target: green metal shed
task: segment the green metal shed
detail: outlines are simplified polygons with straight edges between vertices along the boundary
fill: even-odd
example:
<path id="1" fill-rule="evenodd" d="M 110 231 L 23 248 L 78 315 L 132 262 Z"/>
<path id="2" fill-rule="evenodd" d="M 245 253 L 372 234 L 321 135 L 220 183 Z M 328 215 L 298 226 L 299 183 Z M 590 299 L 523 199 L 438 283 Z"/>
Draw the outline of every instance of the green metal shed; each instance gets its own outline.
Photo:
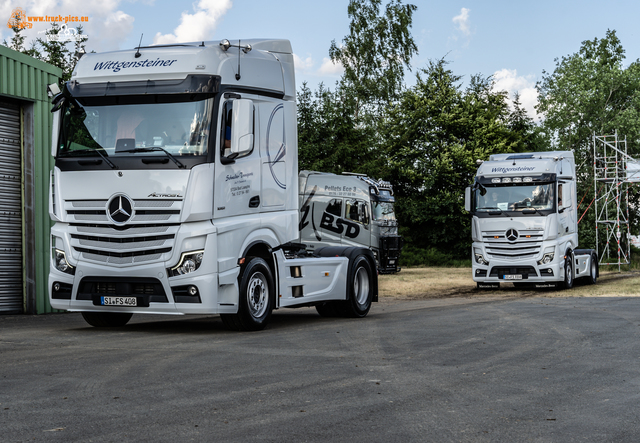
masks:
<path id="1" fill-rule="evenodd" d="M 37 314 L 52 312 L 49 302 L 47 285 L 50 260 L 50 244 L 49 235 L 51 223 L 49 216 L 49 177 L 54 164 L 51 155 L 51 136 L 52 124 L 51 103 L 47 93 L 47 85 L 58 82 L 62 74 L 61 69 L 0 45 L 0 183 L 4 194 L 0 202 L 0 314 L 18 313 Z"/>

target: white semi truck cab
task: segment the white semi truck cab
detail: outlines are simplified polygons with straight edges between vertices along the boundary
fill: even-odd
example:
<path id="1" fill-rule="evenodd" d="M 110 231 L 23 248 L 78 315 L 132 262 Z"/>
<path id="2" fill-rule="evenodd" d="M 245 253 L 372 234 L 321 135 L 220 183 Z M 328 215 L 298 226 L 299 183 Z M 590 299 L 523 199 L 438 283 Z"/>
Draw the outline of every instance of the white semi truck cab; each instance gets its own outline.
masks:
<path id="1" fill-rule="evenodd" d="M 293 55 L 289 41 L 263 39 L 155 46 L 83 56 L 61 93 L 55 97 L 52 155 L 56 158 L 50 184 L 50 216 L 55 223 L 51 230 L 50 300 L 52 308 L 81 312 L 87 322 L 95 326 L 123 326 L 133 314 L 220 314 L 225 324 L 232 329 L 253 330 L 264 328 L 274 308 L 316 306 L 320 315 L 366 316 L 377 295 L 376 263 L 372 251 L 362 247 L 328 247 L 307 251 L 298 242 L 299 232 L 296 106 Z"/>
<path id="2" fill-rule="evenodd" d="M 575 158 L 571 151 L 551 151 L 521 154 L 496 154 L 480 164 L 473 187 L 467 188 L 464 207 L 472 214 L 472 250 L 473 280 L 477 282 L 478 288 L 497 288 L 502 283 L 511 282 L 517 285 L 554 286 L 559 283 L 566 288 L 572 288 L 575 278 L 585 278 L 591 283 L 595 283 L 599 273 L 596 251 L 578 248 L 578 236 Z"/>
<path id="3" fill-rule="evenodd" d="M 389 182 L 370 178 L 363 174 L 350 173 L 336 174 L 302 170 L 299 174 L 300 242 L 306 244 L 311 249 L 334 245 L 366 246 L 373 251 L 379 273 L 384 274 L 399 272 L 399 259 L 402 246 L 402 238 L 398 233 L 398 224 L 395 216 L 394 207 L 395 200 L 392 186 Z"/>

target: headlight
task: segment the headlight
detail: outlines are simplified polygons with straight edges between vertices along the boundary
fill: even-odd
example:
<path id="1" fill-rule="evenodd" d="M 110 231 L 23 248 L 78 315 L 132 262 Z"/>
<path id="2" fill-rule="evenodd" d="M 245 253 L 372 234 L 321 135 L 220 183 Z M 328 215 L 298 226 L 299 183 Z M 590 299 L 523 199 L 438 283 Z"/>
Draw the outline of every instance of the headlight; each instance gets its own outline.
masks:
<path id="1" fill-rule="evenodd" d="M 55 268 L 61 272 L 72 275 L 76 274 L 75 273 L 75 268 L 68 263 L 66 256 L 64 251 L 58 249 L 54 249 L 53 253 L 53 257 L 54 263 Z"/>
<path id="2" fill-rule="evenodd" d="M 204 250 L 188 252 L 182 254 L 180 260 L 176 266 L 167 270 L 169 277 L 175 277 L 173 276 L 183 275 L 194 272 L 199 268 L 203 260 Z"/>
<path id="3" fill-rule="evenodd" d="M 543 258 L 537 262 L 540 265 L 548 264 L 548 263 L 552 262 L 554 257 L 554 253 L 546 253 L 548 254 L 544 254 Z"/>
<path id="4" fill-rule="evenodd" d="M 555 247 L 550 247 L 545 249 L 545 252 L 542 258 L 542 259 L 537 262 L 540 265 L 544 265 L 552 262 L 554 258 L 554 255 Z"/>
<path id="5" fill-rule="evenodd" d="M 474 253 L 475 259 L 478 264 L 485 265 L 485 266 L 490 264 L 489 263 L 484 257 L 482 254 L 480 249 L 474 249 Z"/>

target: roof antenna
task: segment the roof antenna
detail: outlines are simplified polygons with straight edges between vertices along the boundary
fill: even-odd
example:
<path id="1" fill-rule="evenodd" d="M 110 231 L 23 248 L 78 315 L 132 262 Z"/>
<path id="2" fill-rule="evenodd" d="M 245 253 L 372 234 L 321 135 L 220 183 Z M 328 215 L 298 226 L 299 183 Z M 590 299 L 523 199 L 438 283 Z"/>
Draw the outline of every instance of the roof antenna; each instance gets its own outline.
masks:
<path id="1" fill-rule="evenodd" d="M 135 57 L 135 58 L 139 58 L 142 54 L 139 51 L 141 45 L 142 37 L 143 39 L 143 34 L 141 34 L 141 38 L 138 46 L 136 50 Z"/>
<path id="2" fill-rule="evenodd" d="M 240 72 L 240 67 L 241 49 L 241 42 L 242 41 L 238 40 L 238 46 L 239 50 L 238 59 L 238 71 L 235 77 L 237 81 L 239 81 L 241 77 Z"/>

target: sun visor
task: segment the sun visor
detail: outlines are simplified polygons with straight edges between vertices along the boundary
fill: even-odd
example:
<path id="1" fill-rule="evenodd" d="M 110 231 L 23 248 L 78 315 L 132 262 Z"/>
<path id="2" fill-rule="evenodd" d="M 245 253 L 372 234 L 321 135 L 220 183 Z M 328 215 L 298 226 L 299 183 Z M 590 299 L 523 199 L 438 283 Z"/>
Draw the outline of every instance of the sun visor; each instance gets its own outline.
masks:
<path id="1" fill-rule="evenodd" d="M 81 83 L 75 80 L 67 82 L 65 87 L 72 97 L 103 97 L 107 96 L 148 95 L 185 94 L 203 94 L 212 96 L 219 91 L 221 80 L 220 76 L 212 75 L 188 75 L 186 78 L 173 80 L 158 80 L 126 81 L 91 83 Z"/>

